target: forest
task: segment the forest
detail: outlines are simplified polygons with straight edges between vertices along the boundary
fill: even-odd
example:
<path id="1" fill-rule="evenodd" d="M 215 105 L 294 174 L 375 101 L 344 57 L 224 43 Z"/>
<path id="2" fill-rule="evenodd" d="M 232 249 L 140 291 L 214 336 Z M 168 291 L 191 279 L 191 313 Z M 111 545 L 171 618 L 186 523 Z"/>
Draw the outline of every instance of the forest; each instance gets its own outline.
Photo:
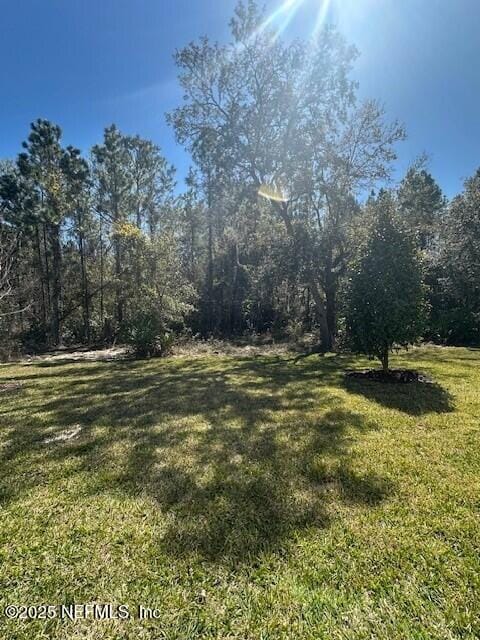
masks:
<path id="1" fill-rule="evenodd" d="M 3 359 L 65 346 L 129 344 L 140 356 L 166 354 L 178 338 L 254 338 L 299 341 L 306 335 L 313 336 L 314 349 L 322 352 L 349 349 L 384 359 L 390 348 L 422 341 L 451 345 L 472 345 L 480 343 L 480 170 L 466 180 L 462 192 L 448 200 L 429 171 L 427 157 L 414 158 L 402 180 L 393 180 L 397 147 L 407 135 L 404 128 L 373 99 L 361 102 L 351 74 L 358 52 L 332 27 L 327 27 L 315 43 L 274 39 L 255 3 L 239 4 L 231 21 L 231 42 L 222 45 L 204 38 L 177 51 L 175 58 L 184 99 L 167 117 L 179 143 L 191 154 L 192 164 L 185 187 L 176 183 L 175 169 L 154 142 L 122 132 L 113 124 L 105 128 L 103 140 L 88 150 L 65 145 L 59 125 L 42 118 L 32 123 L 16 158 L 4 159 L 0 165 L 0 312 L 1 352 Z"/>

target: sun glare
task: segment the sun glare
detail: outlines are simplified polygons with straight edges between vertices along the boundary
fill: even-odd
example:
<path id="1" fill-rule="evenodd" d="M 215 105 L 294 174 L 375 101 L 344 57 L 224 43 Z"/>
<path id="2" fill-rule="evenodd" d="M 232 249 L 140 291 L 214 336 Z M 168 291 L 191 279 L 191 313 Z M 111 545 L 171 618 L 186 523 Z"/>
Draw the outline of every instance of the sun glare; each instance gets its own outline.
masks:
<path id="1" fill-rule="evenodd" d="M 312 34 L 315 39 L 322 29 L 326 21 L 328 15 L 332 0 L 320 0 L 318 12 L 317 17 L 314 28 Z"/>
<path id="2" fill-rule="evenodd" d="M 257 31 L 258 34 L 262 33 L 267 29 L 273 26 L 274 39 L 280 36 L 288 26 L 295 15 L 299 7 L 305 0 L 286 0 L 279 5 L 276 9 L 269 14 Z"/>
<path id="3" fill-rule="evenodd" d="M 273 180 L 270 184 L 264 183 L 259 187 L 258 194 L 260 196 L 271 201 L 281 202 L 286 203 L 289 201 L 289 195 L 286 188 L 277 182 Z"/>
<path id="4" fill-rule="evenodd" d="M 325 23 L 329 13 L 330 8 L 332 4 L 332 0 L 286 0 L 269 14 L 256 33 L 261 33 L 268 29 L 272 30 L 274 39 L 278 38 L 287 28 L 294 18 L 301 6 L 308 2 L 315 2 L 318 6 L 318 12 L 313 27 L 312 36 L 317 37 Z"/>

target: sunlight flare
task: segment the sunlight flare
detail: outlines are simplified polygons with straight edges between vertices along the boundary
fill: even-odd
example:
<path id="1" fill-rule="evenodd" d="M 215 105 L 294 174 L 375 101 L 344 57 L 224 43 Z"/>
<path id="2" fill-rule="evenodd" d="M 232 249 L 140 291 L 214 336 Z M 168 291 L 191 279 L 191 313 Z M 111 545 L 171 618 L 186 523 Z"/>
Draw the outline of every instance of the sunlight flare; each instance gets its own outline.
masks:
<path id="1" fill-rule="evenodd" d="M 278 24 L 274 29 L 274 33 L 273 40 L 277 39 L 287 28 L 294 18 L 303 3 L 304 5 L 307 0 L 286 0 L 270 13 L 256 32 L 258 34 L 262 33 L 272 25 Z M 315 0 L 318 4 L 318 11 L 311 35 L 316 38 L 324 26 L 326 22 L 334 0 Z"/>
<path id="2" fill-rule="evenodd" d="M 312 34 L 313 38 L 317 38 L 319 34 L 325 25 L 331 6 L 333 0 L 320 0 L 318 12 L 317 17 L 314 28 Z"/>
<path id="3" fill-rule="evenodd" d="M 286 188 L 276 182 L 273 182 L 269 184 L 264 183 L 259 187 L 258 194 L 260 196 L 271 201 L 281 202 L 285 203 L 289 201 L 290 197 Z"/>
<path id="4" fill-rule="evenodd" d="M 254 36 L 262 34 L 274 24 L 280 21 L 280 24 L 273 29 L 273 41 L 275 41 L 285 30 L 291 22 L 304 0 L 286 0 L 270 13 L 255 33 Z"/>

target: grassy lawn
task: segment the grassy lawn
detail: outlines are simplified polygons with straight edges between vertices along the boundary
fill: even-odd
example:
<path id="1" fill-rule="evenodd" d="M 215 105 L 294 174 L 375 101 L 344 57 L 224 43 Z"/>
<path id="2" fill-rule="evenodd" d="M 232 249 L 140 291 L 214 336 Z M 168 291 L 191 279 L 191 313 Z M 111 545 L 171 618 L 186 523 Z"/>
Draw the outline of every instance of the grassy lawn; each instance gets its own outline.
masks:
<path id="1" fill-rule="evenodd" d="M 10 640 L 20 638 L 197 639 L 421 639 L 478 638 L 480 634 L 480 482 L 480 350 L 431 347 L 394 357 L 391 366 L 412 367 L 432 375 L 438 385 L 401 385 L 353 380 L 345 383 L 343 369 L 369 365 L 358 357 L 312 357 L 295 363 L 290 356 L 180 358 L 131 362 L 38 363 L 0 366 L 0 384 L 17 381 L 22 385 L 0 393 L 0 584 L 1 590 L 0 637 Z M 4 604 L 94 603 L 128 604 L 130 620 L 18 621 L 3 617 Z M 159 609 L 157 620 L 138 620 L 138 604 Z"/>

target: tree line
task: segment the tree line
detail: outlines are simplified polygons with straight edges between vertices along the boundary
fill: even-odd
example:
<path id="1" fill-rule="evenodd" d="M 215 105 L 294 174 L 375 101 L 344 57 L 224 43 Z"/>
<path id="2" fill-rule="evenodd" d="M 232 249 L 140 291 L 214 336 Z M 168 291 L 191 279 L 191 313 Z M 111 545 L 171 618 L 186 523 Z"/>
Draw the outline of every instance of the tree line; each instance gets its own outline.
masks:
<path id="1" fill-rule="evenodd" d="M 315 42 L 285 42 L 269 30 L 255 2 L 238 4 L 231 22 L 231 43 L 221 44 L 202 38 L 175 53 L 184 99 L 167 117 L 179 141 L 189 152 L 193 162 L 182 194 L 177 192 L 174 169 L 154 142 L 122 133 L 115 125 L 105 128 L 103 139 L 86 154 L 63 143 L 61 128 L 45 119 L 34 121 L 18 158 L 0 163 L 0 327 L 3 351 L 38 350 L 61 345 L 131 343 L 142 356 L 167 351 L 175 333 L 228 337 L 264 333 L 296 339 L 307 332 L 317 336 L 320 349 L 327 351 L 346 345 L 384 360 L 390 348 L 423 338 L 452 345 L 480 343 L 480 170 L 465 182 L 464 191 L 448 202 L 422 158 L 414 162 L 398 185 L 391 182 L 396 146 L 406 137 L 402 124 L 388 120 L 382 107 L 374 100 L 360 101 L 351 74 L 357 53 L 334 28 L 327 27 Z"/>

